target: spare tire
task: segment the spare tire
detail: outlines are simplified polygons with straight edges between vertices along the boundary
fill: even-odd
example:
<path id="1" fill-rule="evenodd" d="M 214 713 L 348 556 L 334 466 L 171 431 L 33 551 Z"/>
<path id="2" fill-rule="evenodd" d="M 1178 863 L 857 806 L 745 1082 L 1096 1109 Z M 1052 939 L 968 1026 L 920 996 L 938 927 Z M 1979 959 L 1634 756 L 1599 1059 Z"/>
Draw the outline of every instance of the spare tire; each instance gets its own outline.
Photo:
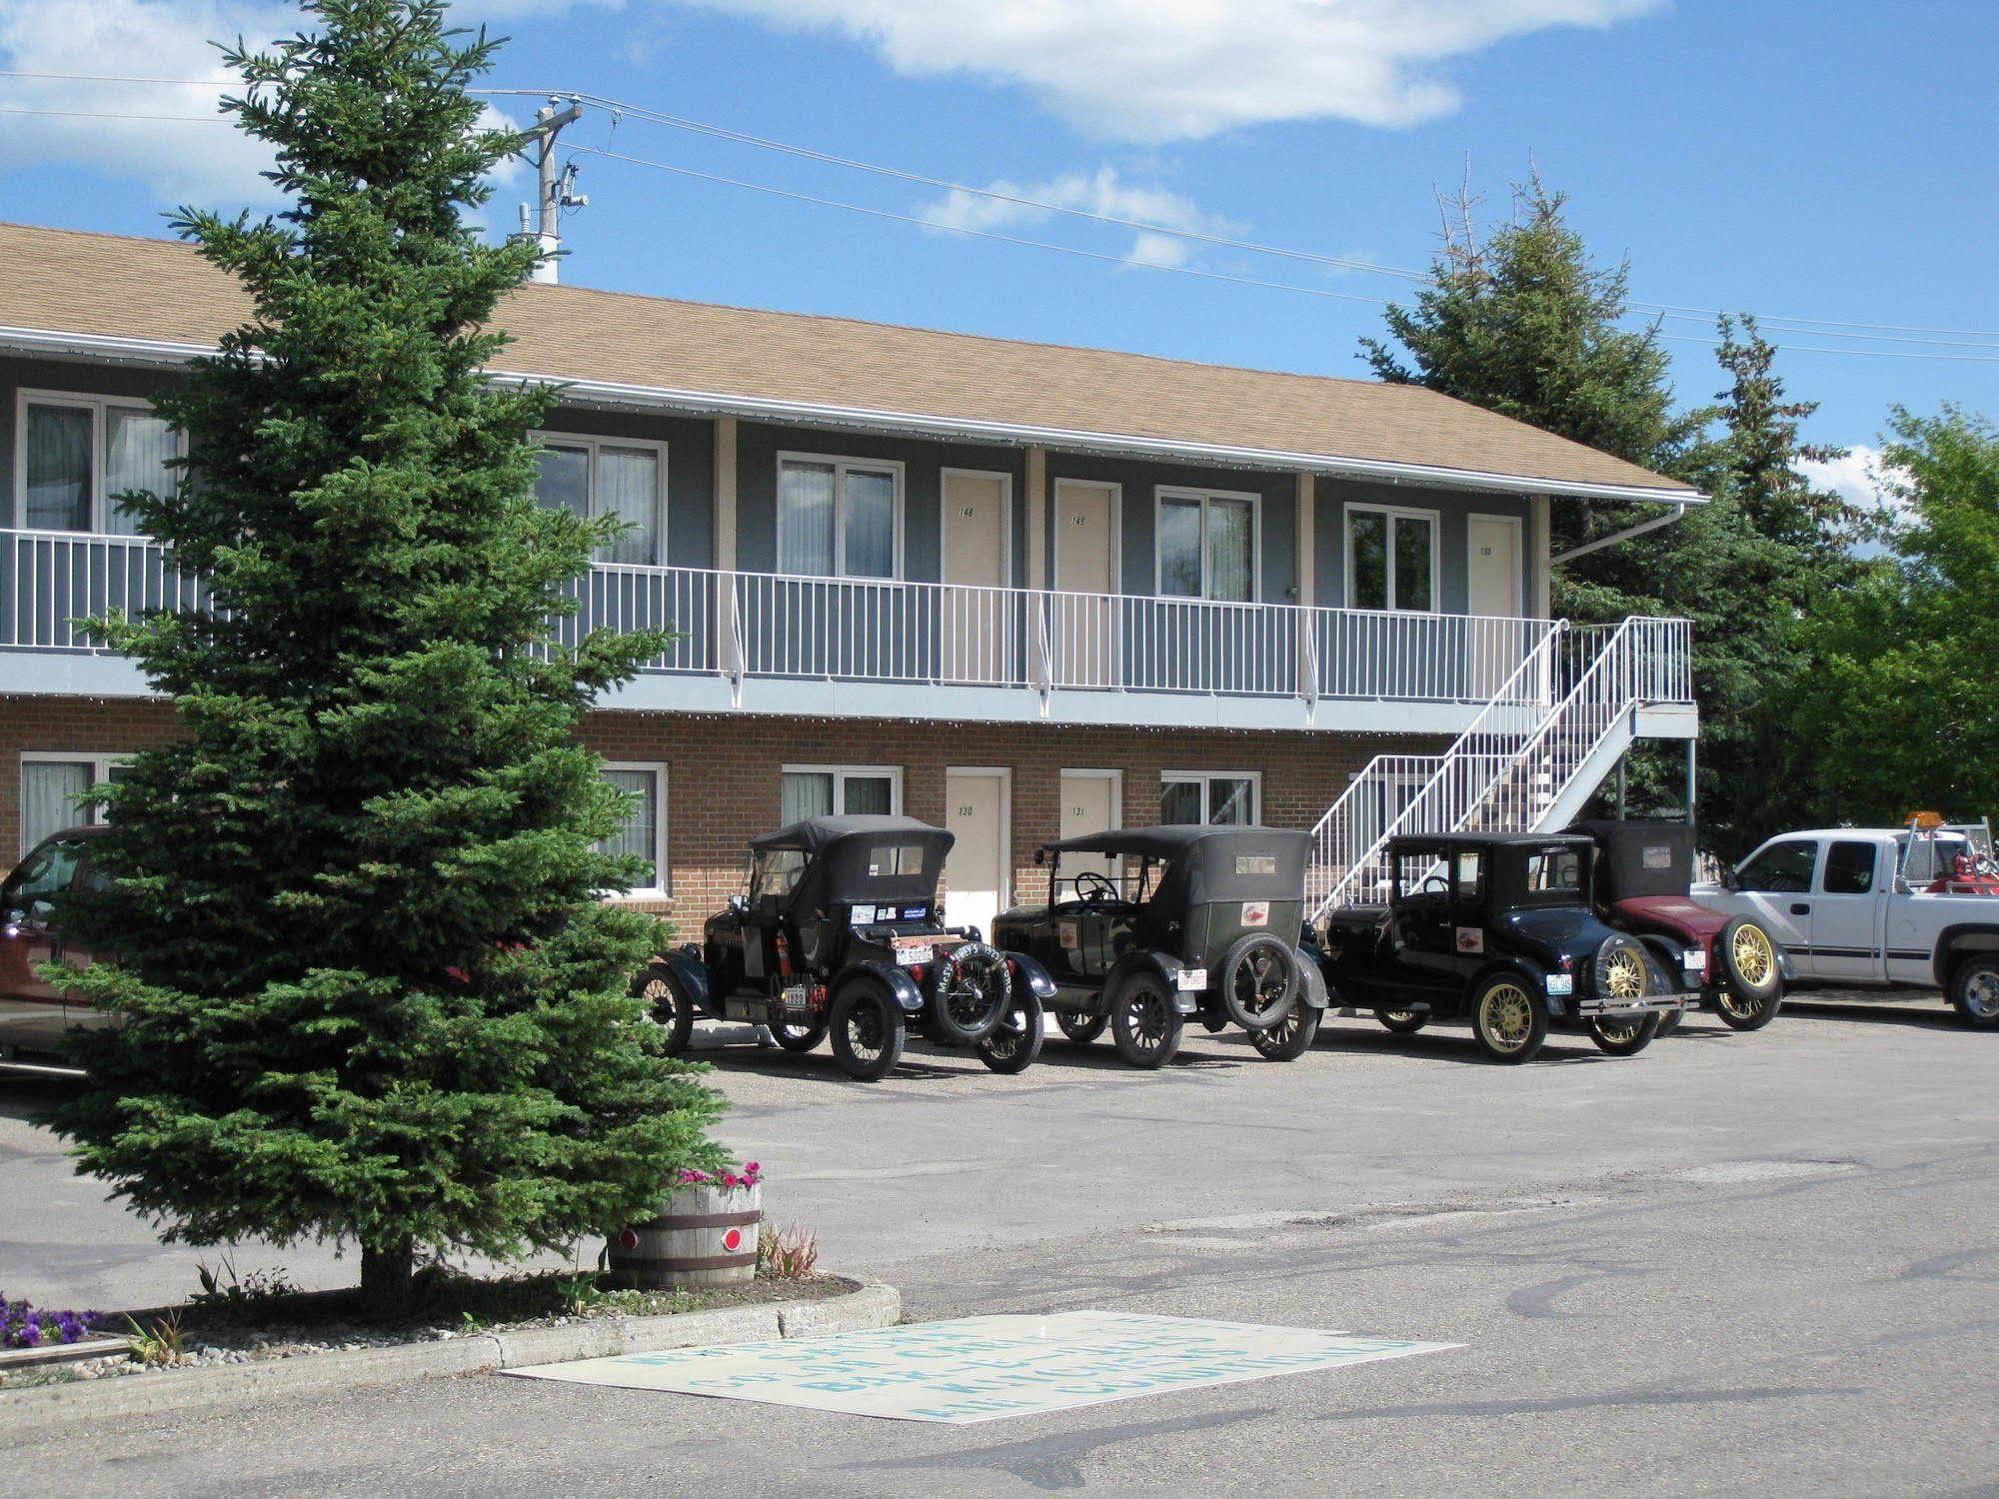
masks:
<path id="1" fill-rule="evenodd" d="M 1718 999 L 1717 1010 L 1724 1023 L 1739 1031 L 1757 1030 L 1774 1018 L 1782 1001 L 1783 979 L 1775 943 L 1759 923 L 1740 916 L 1731 919 L 1713 941 L 1713 951 L 1721 971 L 1718 976 L 1725 991 Z"/>
<path id="2" fill-rule="evenodd" d="M 985 942 L 967 941 L 933 963 L 927 1000 L 929 1034 L 939 1045 L 974 1045 L 989 1037 L 1007 1013 L 1011 996 L 1011 976 L 1005 956 Z"/>
<path id="3" fill-rule="evenodd" d="M 1593 961 L 1594 999 L 1611 1002 L 1644 999 L 1653 992 L 1651 965 L 1647 950 L 1641 942 L 1625 934 L 1613 934 L 1601 942 Z"/>
<path id="4" fill-rule="evenodd" d="M 1298 1001 L 1301 979 L 1298 956 L 1293 948 L 1272 933 L 1258 931 L 1239 938 L 1229 949 L 1221 964 L 1220 993 L 1229 1017 L 1249 1032 L 1267 1029 L 1287 1019 Z"/>

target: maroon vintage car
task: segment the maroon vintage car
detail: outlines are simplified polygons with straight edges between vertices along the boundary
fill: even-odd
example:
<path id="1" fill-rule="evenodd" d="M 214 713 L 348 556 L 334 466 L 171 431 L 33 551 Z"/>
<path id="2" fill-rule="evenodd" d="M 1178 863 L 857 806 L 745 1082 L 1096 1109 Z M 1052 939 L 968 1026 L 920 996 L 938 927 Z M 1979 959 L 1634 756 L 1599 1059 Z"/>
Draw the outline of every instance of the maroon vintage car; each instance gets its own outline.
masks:
<path id="1" fill-rule="evenodd" d="M 1753 919 L 1728 914 L 1689 897 L 1694 877 L 1695 827 L 1683 822 L 1593 820 L 1579 823 L 1569 831 L 1587 834 L 1598 843 L 1594 899 L 1606 922 L 1638 937 L 1661 937 L 1680 944 L 1698 944 L 1707 956 L 1700 1000 L 1734 1030 L 1759 1030 L 1778 1014 L 1790 961 L 1777 942 Z"/>

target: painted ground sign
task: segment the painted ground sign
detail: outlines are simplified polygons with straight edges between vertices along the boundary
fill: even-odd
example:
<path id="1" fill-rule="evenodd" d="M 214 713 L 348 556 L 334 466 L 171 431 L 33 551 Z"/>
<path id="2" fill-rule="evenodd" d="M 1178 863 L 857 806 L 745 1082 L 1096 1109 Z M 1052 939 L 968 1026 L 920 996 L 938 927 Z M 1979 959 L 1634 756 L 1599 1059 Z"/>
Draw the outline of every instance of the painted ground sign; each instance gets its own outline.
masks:
<path id="1" fill-rule="evenodd" d="M 1111 1312 L 1083 1311 L 1040 1316 L 1000 1315 L 933 1322 L 855 1333 L 629 1355 L 510 1370 L 525 1377 L 733 1398 L 895 1419 L 962 1424 L 1431 1352 L 1462 1346 L 1329 1331 Z"/>

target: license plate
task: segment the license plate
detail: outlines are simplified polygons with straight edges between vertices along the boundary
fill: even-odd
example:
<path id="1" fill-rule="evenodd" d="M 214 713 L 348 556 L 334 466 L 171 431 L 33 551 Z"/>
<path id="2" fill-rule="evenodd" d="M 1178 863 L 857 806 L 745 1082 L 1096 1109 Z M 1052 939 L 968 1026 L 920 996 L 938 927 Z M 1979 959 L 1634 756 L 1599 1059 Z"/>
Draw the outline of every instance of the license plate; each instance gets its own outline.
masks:
<path id="1" fill-rule="evenodd" d="M 898 965 L 906 967 L 920 966 L 931 960 L 932 949 L 925 947 L 898 947 L 895 952 Z"/>
<path id="2" fill-rule="evenodd" d="M 781 992 L 781 1001 L 785 1010 L 792 1015 L 809 1016 L 810 1010 L 810 991 L 808 985 L 800 984 L 787 987 Z"/>
<path id="3" fill-rule="evenodd" d="M 1703 950 L 1696 948 L 1687 950 L 1683 959 L 1683 966 L 1689 970 L 1701 971 L 1707 968 L 1707 955 Z"/>
<path id="4" fill-rule="evenodd" d="M 1546 981 L 1546 991 L 1551 996 L 1568 996 L 1574 993 L 1574 977 L 1568 974 L 1549 974 Z"/>
<path id="5" fill-rule="evenodd" d="M 1200 991 L 1208 988 L 1208 976 L 1206 968 L 1185 968 L 1180 971 L 1177 978 L 1177 988 L 1182 991 Z"/>

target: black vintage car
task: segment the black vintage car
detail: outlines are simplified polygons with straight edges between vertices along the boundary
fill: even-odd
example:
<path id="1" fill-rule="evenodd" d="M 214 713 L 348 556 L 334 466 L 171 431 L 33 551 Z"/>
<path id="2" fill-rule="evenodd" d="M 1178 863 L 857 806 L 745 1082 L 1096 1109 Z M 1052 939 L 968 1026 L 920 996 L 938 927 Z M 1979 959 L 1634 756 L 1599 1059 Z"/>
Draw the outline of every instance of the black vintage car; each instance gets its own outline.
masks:
<path id="1" fill-rule="evenodd" d="M 1480 1046 L 1495 1061 L 1523 1063 L 1541 1048 L 1551 1024 L 1587 1031 L 1603 1051 L 1616 1055 L 1633 1055 L 1651 1042 L 1664 1015 L 1678 1013 L 1696 999 L 1674 965 L 1633 936 L 1613 930 L 1596 915 L 1589 902 L 1596 845 L 1588 838 L 1553 834 L 1459 834 L 1399 837 L 1390 842 L 1391 900 L 1388 906 L 1337 911 L 1327 921 L 1322 962 L 1325 979 L 1337 1005 L 1372 1011 L 1392 1031 L 1411 1033 L 1434 1021 L 1469 1021 Z"/>
<path id="2" fill-rule="evenodd" d="M 1309 834 L 1258 827 L 1173 825 L 1106 832 L 1045 844 L 1036 860 L 1049 866 L 1051 905 L 1005 911 L 995 920 L 995 942 L 1039 959 L 1055 979 L 1056 992 L 1049 1005 L 1070 1040 L 1088 1044 L 1109 1025 L 1118 1053 L 1133 1066 L 1158 1067 L 1173 1058 L 1190 1016 L 1215 1033 L 1232 1022 L 1246 1029 L 1260 1055 L 1290 1061 L 1307 1050 L 1319 1028 L 1327 996 L 1316 968 L 1293 943 L 1301 928 Z"/>
<path id="3" fill-rule="evenodd" d="M 997 951 L 970 931 L 942 926 L 936 887 L 953 838 L 950 832 L 904 817 L 852 815 L 811 818 L 752 840 L 747 892 L 705 923 L 703 941 L 657 958 L 637 983 L 676 1054 L 687 1046 L 697 1017 L 765 1025 L 785 1050 L 808 1052 L 830 1033 L 833 1053 L 844 1072 L 861 1080 L 879 1079 L 895 1066 L 911 1026 L 941 1045 L 973 1048 L 993 1072 L 1016 1073 L 1031 1065 L 1041 1046 L 1043 1004 L 1056 990 L 1045 969 L 1030 957 Z"/>

